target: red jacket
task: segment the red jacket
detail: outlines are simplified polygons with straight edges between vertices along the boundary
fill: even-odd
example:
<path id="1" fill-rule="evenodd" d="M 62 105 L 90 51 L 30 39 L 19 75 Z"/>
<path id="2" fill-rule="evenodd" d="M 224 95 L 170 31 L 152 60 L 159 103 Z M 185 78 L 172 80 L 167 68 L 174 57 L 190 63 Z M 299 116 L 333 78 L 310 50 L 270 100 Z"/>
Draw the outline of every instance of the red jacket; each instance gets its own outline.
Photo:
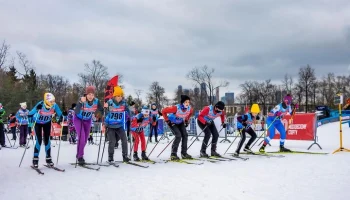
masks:
<path id="1" fill-rule="evenodd" d="M 177 111 L 177 107 L 176 105 L 174 106 L 170 106 L 162 109 L 162 114 L 164 118 L 165 121 L 168 121 L 169 120 L 167 114 L 171 114 L 171 113 L 175 114 Z M 193 109 L 192 107 L 189 114 L 186 118 L 185 121 L 189 121 L 190 118 L 193 114 Z"/>
<path id="2" fill-rule="evenodd" d="M 198 117 L 198 119 L 202 124 L 206 124 L 206 121 L 204 117 L 209 115 L 209 106 L 205 106 L 207 107 L 204 107 L 202 111 L 200 113 Z M 221 121 L 223 124 L 225 121 L 225 111 L 222 111 L 222 114 L 220 115 Z M 214 111 L 213 111 L 215 115 L 217 113 L 214 108 Z"/>

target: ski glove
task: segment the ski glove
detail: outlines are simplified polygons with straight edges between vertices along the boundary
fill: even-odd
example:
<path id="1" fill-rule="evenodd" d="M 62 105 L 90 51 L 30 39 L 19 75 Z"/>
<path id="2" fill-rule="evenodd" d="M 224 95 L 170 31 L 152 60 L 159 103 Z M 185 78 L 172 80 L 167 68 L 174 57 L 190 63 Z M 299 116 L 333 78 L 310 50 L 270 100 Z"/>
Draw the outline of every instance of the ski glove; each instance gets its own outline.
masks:
<path id="1" fill-rule="evenodd" d="M 38 105 L 37 105 L 36 109 L 39 110 L 41 110 L 43 106 L 44 105 L 40 104 Z"/>
<path id="2" fill-rule="evenodd" d="M 206 121 L 206 123 L 208 126 L 213 124 L 213 120 L 210 120 Z"/>
<path id="3" fill-rule="evenodd" d="M 188 121 L 185 121 L 185 127 L 188 127 L 189 123 Z"/>
<path id="4" fill-rule="evenodd" d="M 277 111 L 275 115 L 279 117 L 283 116 L 282 115 L 282 113 L 283 112 L 279 111 L 278 112 Z"/>
<path id="5" fill-rule="evenodd" d="M 226 128 L 226 123 L 222 123 L 222 127 L 225 128 Z"/>
<path id="6" fill-rule="evenodd" d="M 165 122 L 167 123 L 169 127 L 176 125 L 174 124 L 169 120 Z"/>

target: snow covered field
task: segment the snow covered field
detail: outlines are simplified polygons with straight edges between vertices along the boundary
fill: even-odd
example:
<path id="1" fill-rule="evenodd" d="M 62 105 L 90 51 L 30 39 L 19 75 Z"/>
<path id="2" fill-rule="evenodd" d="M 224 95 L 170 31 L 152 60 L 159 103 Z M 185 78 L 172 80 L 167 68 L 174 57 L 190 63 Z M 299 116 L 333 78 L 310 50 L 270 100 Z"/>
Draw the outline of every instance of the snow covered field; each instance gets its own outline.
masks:
<path id="1" fill-rule="evenodd" d="M 45 175 L 41 176 L 30 168 L 33 151 L 33 147 L 28 149 L 21 167 L 18 167 L 23 152 L 23 148 L 15 149 L 1 149 L 0 154 L 0 200 L 81 200 L 115 199 L 120 200 L 207 200 L 293 200 L 346 200 L 350 199 L 350 153 L 343 153 L 324 155 L 308 155 L 304 154 L 288 155 L 284 158 L 269 158 L 253 156 L 247 161 L 238 161 L 214 163 L 206 162 L 202 165 L 190 165 L 177 163 L 155 164 L 146 169 L 123 164 L 118 168 L 112 167 L 101 167 L 100 171 L 93 171 L 81 168 L 75 168 L 67 163 L 75 162 L 76 147 L 62 141 L 59 163 L 58 167 L 66 169 L 64 173 L 45 168 L 42 168 Z M 318 130 L 319 142 L 323 149 L 321 152 L 332 152 L 339 147 L 339 122 L 322 126 Z M 286 141 L 286 148 L 305 151 L 312 142 Z M 91 145 L 86 147 L 85 158 L 88 162 L 96 162 L 98 146 Z M 350 129 L 347 125 L 343 125 L 343 146 L 350 149 Z M 196 142 L 188 151 L 194 157 L 199 155 L 200 142 Z M 156 156 L 167 145 L 166 141 L 162 141 L 150 158 L 156 160 Z M 230 143 L 225 142 L 218 145 L 218 152 L 223 154 Z M 279 140 L 274 140 L 271 147 L 267 147 L 267 151 L 277 150 Z M 170 147 L 161 155 L 161 159 L 167 159 L 170 155 Z M 121 160 L 121 148 L 116 150 L 115 160 Z M 53 159 L 56 164 L 57 146 L 52 149 Z M 45 156 L 42 149 L 39 165 L 43 165 Z M 313 146 L 311 151 L 320 151 L 317 146 Z M 236 148 L 237 140 L 231 149 L 231 153 Z M 154 144 L 150 144 L 148 148 L 150 152 Z M 104 160 L 108 159 L 105 153 Z"/>

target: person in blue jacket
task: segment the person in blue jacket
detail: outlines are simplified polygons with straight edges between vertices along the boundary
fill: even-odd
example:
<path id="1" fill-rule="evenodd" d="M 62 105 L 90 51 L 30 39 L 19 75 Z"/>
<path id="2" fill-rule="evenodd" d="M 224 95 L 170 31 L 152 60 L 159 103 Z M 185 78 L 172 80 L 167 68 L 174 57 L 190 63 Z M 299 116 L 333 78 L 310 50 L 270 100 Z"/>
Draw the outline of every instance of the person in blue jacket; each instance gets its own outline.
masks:
<path id="1" fill-rule="evenodd" d="M 282 103 L 279 104 L 268 113 L 268 116 L 266 121 L 269 133 L 269 136 L 266 137 L 263 144 L 260 148 L 259 150 L 261 153 L 265 153 L 265 148 L 268 143 L 274 138 L 275 134 L 275 129 L 279 130 L 280 136 L 280 152 L 291 152 L 291 150 L 287 148 L 284 147 L 284 143 L 286 139 L 286 131 L 284 126 L 281 121 L 284 115 L 289 114 L 293 115 L 292 108 L 291 109 L 292 100 L 292 96 L 288 93 L 284 98 Z M 297 109 L 299 104 L 295 104 L 295 109 Z"/>
<path id="2" fill-rule="evenodd" d="M 234 154 L 232 155 L 237 156 L 239 156 L 240 151 L 246 139 L 246 133 L 250 134 L 250 138 L 248 142 L 245 146 L 243 150 L 249 153 L 254 153 L 250 150 L 250 146 L 254 141 L 257 137 L 257 135 L 254 130 L 251 126 L 254 122 L 256 120 L 260 120 L 260 118 L 258 115 L 260 111 L 259 105 L 257 104 L 253 104 L 251 108 L 251 112 L 238 117 L 237 118 L 237 127 L 239 131 L 241 138 L 239 142 L 236 150 Z"/>
<path id="3" fill-rule="evenodd" d="M 51 144 L 50 140 L 51 124 L 52 117 L 55 112 L 59 118 L 63 114 L 58 106 L 55 102 L 55 98 L 53 94 L 49 93 L 44 93 L 44 100 L 38 102 L 35 106 L 29 113 L 29 115 L 34 115 L 35 126 L 34 127 L 36 138 L 36 142 L 34 150 L 33 167 L 38 168 L 40 150 L 43 139 L 44 140 L 46 156 L 46 162 L 49 166 L 53 166 L 54 164 L 51 157 Z"/>

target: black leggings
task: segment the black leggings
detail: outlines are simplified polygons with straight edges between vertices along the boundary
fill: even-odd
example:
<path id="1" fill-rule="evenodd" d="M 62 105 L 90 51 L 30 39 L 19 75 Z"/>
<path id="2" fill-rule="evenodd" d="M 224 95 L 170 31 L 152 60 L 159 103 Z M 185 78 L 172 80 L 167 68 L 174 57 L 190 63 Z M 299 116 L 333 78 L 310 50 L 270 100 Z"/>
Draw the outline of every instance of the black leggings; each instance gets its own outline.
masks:
<path id="1" fill-rule="evenodd" d="M 207 127 L 206 126 L 208 125 L 202 124 L 197 118 L 198 126 L 203 130 L 205 127 L 204 134 L 205 134 L 201 149 L 202 152 L 206 152 L 205 151 L 208 145 L 209 140 L 212 134 L 213 137 L 212 140 L 211 149 L 214 151 L 216 151 L 218 138 L 219 138 L 219 134 L 216 128 L 215 124 L 212 124 Z"/>
<path id="2" fill-rule="evenodd" d="M 239 153 L 246 139 L 246 134 L 244 133 L 248 133 L 251 137 L 246 145 L 247 148 L 251 147 L 250 146 L 254 141 L 257 137 L 257 136 L 254 130 L 250 127 L 246 130 L 245 128 L 241 129 L 239 129 L 241 138 L 239 142 L 237 147 L 236 152 Z"/>
<path id="3" fill-rule="evenodd" d="M 153 132 L 154 131 L 155 138 L 157 139 L 158 135 L 157 130 L 158 132 L 158 121 L 157 121 L 155 126 L 154 127 L 151 123 L 150 126 L 150 133 L 149 137 L 152 138 Z"/>
<path id="4" fill-rule="evenodd" d="M 175 124 L 174 126 L 170 126 L 170 128 L 175 136 L 175 139 L 172 146 L 172 153 L 177 153 L 179 145 L 182 139 L 181 153 L 183 154 L 187 153 L 187 148 L 188 134 L 185 127 L 184 123 L 180 123 L 182 124 Z"/>
<path id="5" fill-rule="evenodd" d="M 37 158 L 39 157 L 41 144 L 42 144 L 42 140 L 44 139 L 46 157 L 49 158 L 51 157 L 51 145 L 50 138 L 51 126 L 51 122 L 49 122 L 45 124 L 35 124 L 35 128 L 36 142 L 34 150 L 34 157 Z M 42 135 L 42 131 L 43 129 L 43 133 Z M 44 138 L 42 136 L 43 134 Z"/>

